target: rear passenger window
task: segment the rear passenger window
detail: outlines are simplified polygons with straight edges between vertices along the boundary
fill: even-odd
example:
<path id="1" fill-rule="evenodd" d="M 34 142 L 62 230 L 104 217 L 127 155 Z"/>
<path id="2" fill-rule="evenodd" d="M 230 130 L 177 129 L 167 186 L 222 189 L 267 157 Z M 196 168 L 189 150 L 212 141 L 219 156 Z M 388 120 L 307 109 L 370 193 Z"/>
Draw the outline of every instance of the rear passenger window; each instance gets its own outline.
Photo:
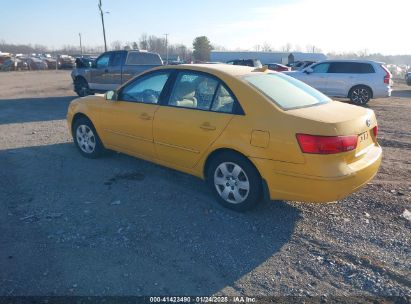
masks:
<path id="1" fill-rule="evenodd" d="M 115 52 L 117 53 L 114 53 L 110 61 L 110 66 L 121 66 L 122 64 L 122 60 L 123 54 L 119 52 Z"/>
<path id="2" fill-rule="evenodd" d="M 129 52 L 126 60 L 126 64 L 129 65 L 161 65 L 163 64 L 161 58 L 156 54 L 140 52 Z"/>
<path id="3" fill-rule="evenodd" d="M 212 111 L 228 113 L 232 113 L 234 105 L 234 101 L 235 101 L 233 97 L 227 89 L 222 85 L 220 85 L 217 92 L 211 109 Z"/>
<path id="4" fill-rule="evenodd" d="M 169 101 L 169 105 L 188 108 L 192 108 L 205 110 L 209 110 L 210 108 L 219 83 L 216 79 L 203 74 L 188 72 L 183 72 L 178 75 L 171 97 Z"/>
<path id="5" fill-rule="evenodd" d="M 358 64 L 359 72 L 357 73 L 375 73 L 375 71 L 372 65 L 367 63 L 360 63 Z"/>
<path id="6" fill-rule="evenodd" d="M 354 74 L 375 73 L 374 69 L 372 65 L 367 63 L 351 62 L 332 62 L 330 66 L 328 73 L 339 73 Z"/>

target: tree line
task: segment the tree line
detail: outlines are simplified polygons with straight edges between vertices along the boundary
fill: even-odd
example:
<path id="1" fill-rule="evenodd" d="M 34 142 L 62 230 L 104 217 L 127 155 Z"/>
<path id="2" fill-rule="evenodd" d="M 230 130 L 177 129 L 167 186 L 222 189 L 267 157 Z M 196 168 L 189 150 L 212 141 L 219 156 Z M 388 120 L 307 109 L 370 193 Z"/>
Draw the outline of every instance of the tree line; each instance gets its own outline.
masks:
<path id="1" fill-rule="evenodd" d="M 201 36 L 194 39 L 192 49 L 183 44 L 178 44 L 167 43 L 165 38 L 152 35 L 142 34 L 140 38 L 136 41 L 131 41 L 123 42 L 118 40 L 114 41 L 110 44 L 110 50 L 131 50 L 133 49 L 159 53 L 164 60 L 168 56 L 171 60 L 179 58 L 182 61 L 208 61 L 209 59 L 210 53 L 213 48 L 209 40 L 206 36 Z M 81 51 L 79 46 L 65 45 L 58 49 L 51 49 L 46 46 L 39 44 L 15 44 L 7 43 L 3 40 L 0 40 L 0 51 L 16 54 L 46 53 L 57 54 L 79 55 Z M 104 46 L 97 46 L 93 47 L 83 46 L 82 50 L 83 54 L 98 54 L 104 51 Z"/>
<path id="2" fill-rule="evenodd" d="M 153 35 L 143 34 L 135 41 L 122 42 L 118 40 L 114 41 L 110 44 L 111 50 L 129 49 L 144 50 L 159 53 L 163 59 L 166 59 L 167 53 L 170 60 L 175 60 L 178 58 L 182 61 L 209 61 L 210 54 L 211 50 L 228 50 L 223 47 L 212 44 L 206 36 L 200 36 L 195 38 L 191 47 L 185 45 L 180 43 L 175 44 L 167 43 L 165 37 L 160 37 Z M 81 52 L 79 46 L 65 45 L 58 49 L 51 49 L 46 46 L 39 44 L 15 44 L 7 43 L 3 40 L 0 40 L 0 51 L 16 54 L 45 53 L 60 54 L 77 55 Z M 411 55 L 383 55 L 379 53 L 370 54 L 366 49 L 361 51 L 348 53 L 338 53 L 332 52 L 327 54 L 328 57 L 334 59 L 367 59 L 379 61 L 389 64 L 394 64 L 411 65 Z M 302 51 L 301 47 L 288 43 L 278 48 L 278 50 L 271 45 L 265 42 L 254 46 L 254 51 L 275 52 L 273 51 L 289 52 Z M 83 54 L 98 54 L 104 52 L 104 46 L 98 46 L 90 47 L 88 46 L 83 46 Z M 307 45 L 305 51 L 308 52 L 321 52 L 321 49 L 313 45 Z"/>

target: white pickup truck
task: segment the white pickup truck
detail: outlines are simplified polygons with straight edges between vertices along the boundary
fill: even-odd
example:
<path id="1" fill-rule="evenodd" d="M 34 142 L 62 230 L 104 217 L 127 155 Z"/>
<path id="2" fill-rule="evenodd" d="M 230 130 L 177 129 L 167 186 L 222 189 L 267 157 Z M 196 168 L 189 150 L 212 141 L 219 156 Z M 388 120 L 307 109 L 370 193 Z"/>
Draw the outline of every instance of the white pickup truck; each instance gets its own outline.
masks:
<path id="1" fill-rule="evenodd" d="M 163 65 L 163 62 L 159 54 L 134 50 L 132 51 L 122 50 L 120 51 L 110 51 L 102 54 L 89 66 L 76 67 L 71 74 L 74 86 L 74 91 L 81 97 L 92 94 L 105 92 L 116 88 L 130 79 L 146 70 Z"/>

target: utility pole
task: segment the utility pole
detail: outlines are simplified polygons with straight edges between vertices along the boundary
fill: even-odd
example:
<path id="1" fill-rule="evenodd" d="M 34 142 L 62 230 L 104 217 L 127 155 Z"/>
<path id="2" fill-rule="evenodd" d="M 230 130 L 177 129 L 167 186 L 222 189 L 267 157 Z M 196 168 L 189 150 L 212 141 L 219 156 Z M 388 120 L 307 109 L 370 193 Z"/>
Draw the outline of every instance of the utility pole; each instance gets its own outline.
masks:
<path id="1" fill-rule="evenodd" d="M 104 17 L 104 13 L 102 9 L 102 4 L 101 0 L 99 0 L 99 4 L 98 6 L 100 11 L 102 23 L 103 33 L 104 38 L 104 42 L 105 52 L 107 52 L 106 36 L 105 32 Z"/>
<path id="2" fill-rule="evenodd" d="M 79 33 L 80 48 L 81 56 L 82 58 L 83 56 L 82 42 L 81 33 Z"/>
<path id="3" fill-rule="evenodd" d="M 166 38 L 166 65 L 168 65 L 168 56 L 169 58 L 168 51 L 168 38 L 169 34 L 167 33 L 165 34 L 164 34 Z"/>

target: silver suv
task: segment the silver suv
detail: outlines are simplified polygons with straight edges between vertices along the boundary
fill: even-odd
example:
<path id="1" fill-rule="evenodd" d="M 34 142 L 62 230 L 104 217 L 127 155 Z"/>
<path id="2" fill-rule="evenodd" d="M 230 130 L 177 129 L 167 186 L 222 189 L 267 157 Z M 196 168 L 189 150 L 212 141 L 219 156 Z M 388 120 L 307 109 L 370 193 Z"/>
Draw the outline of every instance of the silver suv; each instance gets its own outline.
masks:
<path id="1" fill-rule="evenodd" d="M 350 98 L 351 102 L 355 104 L 364 105 L 372 98 L 388 97 L 391 96 L 392 75 L 382 63 L 373 61 L 359 60 L 328 60 L 316 63 L 300 71 L 284 72 L 288 75 L 298 79 L 310 85 L 327 95 L 335 97 Z"/>

